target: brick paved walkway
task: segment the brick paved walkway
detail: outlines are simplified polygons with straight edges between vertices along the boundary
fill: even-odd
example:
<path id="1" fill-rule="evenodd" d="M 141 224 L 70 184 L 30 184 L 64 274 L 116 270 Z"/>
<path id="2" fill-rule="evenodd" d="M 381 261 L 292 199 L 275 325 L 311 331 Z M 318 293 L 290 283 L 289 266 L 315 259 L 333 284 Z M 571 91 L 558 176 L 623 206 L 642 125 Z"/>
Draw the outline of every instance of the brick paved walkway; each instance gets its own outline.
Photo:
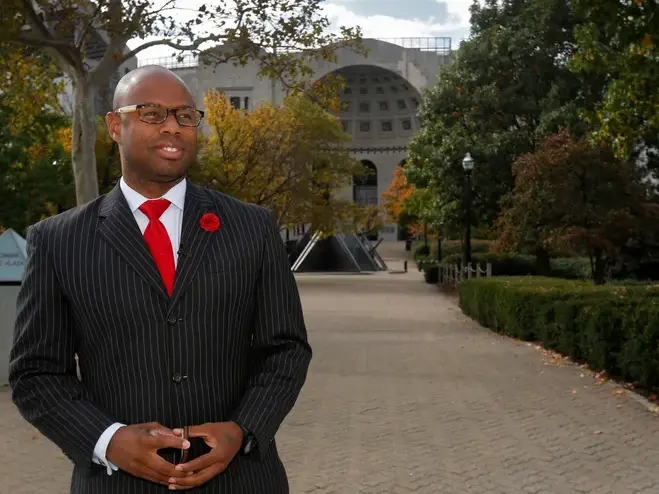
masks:
<path id="1" fill-rule="evenodd" d="M 298 404 L 277 437 L 290 476 L 292 493 L 330 494 L 421 493 L 444 494 L 591 493 L 604 494 L 659 493 L 659 420 L 630 398 L 612 393 L 578 368 L 547 364 L 536 348 L 494 335 L 463 317 L 458 309 L 423 282 L 416 270 L 406 275 L 336 276 L 300 275 L 299 282 L 315 355 L 308 382 Z M 0 433 L 3 438 L 0 459 L 4 472 L 0 490 L 1 494 L 66 493 L 71 466 L 55 449 L 22 421 L 10 403 L 8 391 L 0 391 Z"/>

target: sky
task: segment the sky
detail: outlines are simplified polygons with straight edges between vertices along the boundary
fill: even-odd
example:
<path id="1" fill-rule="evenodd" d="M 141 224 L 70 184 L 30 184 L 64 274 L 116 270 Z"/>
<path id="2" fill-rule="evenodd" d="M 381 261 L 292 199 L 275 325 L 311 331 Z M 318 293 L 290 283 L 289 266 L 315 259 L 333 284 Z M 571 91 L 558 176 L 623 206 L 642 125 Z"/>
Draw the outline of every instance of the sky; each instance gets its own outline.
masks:
<path id="1" fill-rule="evenodd" d="M 339 26 L 361 26 L 363 37 L 370 38 L 438 37 L 451 37 L 454 50 L 461 41 L 469 36 L 469 10 L 472 0 L 326 0 L 323 5 L 325 14 L 331 22 L 331 30 L 338 30 Z M 137 55 L 140 60 L 150 59 L 170 55 L 171 49 L 160 47 L 152 47 Z M 211 5 L 219 0 L 185 0 L 185 6 L 189 8 L 197 7 L 203 3 Z M 143 42 L 138 40 L 128 43 L 131 48 Z"/>

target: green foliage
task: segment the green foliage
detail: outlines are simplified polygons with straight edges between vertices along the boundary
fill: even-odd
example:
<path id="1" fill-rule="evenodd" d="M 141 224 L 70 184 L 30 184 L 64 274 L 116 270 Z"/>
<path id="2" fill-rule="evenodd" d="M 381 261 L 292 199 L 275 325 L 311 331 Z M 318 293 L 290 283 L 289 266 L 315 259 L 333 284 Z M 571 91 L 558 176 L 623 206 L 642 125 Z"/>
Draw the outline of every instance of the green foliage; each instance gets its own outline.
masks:
<path id="1" fill-rule="evenodd" d="M 319 102 L 330 105 L 342 84 L 339 78 L 328 76 L 323 84 L 316 84 L 312 68 L 315 62 L 336 63 L 338 50 L 345 49 L 363 53 L 360 29 L 341 27 L 337 30 L 329 30 L 330 21 L 324 14 L 320 0 L 248 0 L 211 2 L 195 7 L 177 5 L 173 1 L 157 2 L 150 0 L 114 0 L 98 2 L 81 2 L 77 0 L 3 0 L 0 18 L 0 46 L 28 47 L 48 56 L 61 72 L 69 76 L 73 85 L 73 147 L 72 160 L 78 205 L 97 198 L 99 193 L 94 148 L 96 140 L 96 127 L 92 124 L 96 110 L 94 106 L 95 96 L 104 91 L 123 63 L 149 48 L 160 46 L 175 50 L 175 55 L 181 60 L 186 53 L 198 55 L 202 66 L 230 63 L 243 66 L 254 60 L 258 68 L 256 76 L 272 79 L 292 93 L 305 92 Z M 89 63 L 88 52 L 99 50 L 98 63 Z M 147 41 L 128 47 L 129 42 L 137 39 Z M 16 84 L 19 91 L 23 84 Z"/>
<path id="2" fill-rule="evenodd" d="M 414 247 L 413 248 L 413 255 L 415 259 L 422 257 L 427 257 L 431 254 L 431 249 L 429 245 L 423 243 Z"/>
<path id="3" fill-rule="evenodd" d="M 460 305 L 464 313 L 490 329 L 519 339 L 542 342 L 546 348 L 558 351 L 576 360 L 585 362 L 594 370 L 602 370 L 638 384 L 651 391 L 659 388 L 659 285 L 619 285 L 597 286 L 585 282 L 536 277 L 468 279 L 459 285 Z"/>
<path id="4" fill-rule="evenodd" d="M 426 92 L 420 110 L 421 132 L 411 140 L 406 175 L 413 186 L 431 188 L 435 191 L 434 208 L 439 222 L 463 227 L 465 223 L 463 202 L 465 182 L 461 161 L 468 150 L 476 161 L 473 176 L 473 209 L 477 224 L 491 222 L 499 210 L 499 200 L 513 185 L 511 166 L 516 157 L 534 150 L 538 136 L 573 120 L 575 112 L 568 115 L 562 108 L 576 101 L 583 85 L 577 76 L 569 71 L 564 62 L 571 56 L 573 21 L 568 0 L 531 0 L 524 2 L 506 0 L 472 6 L 472 36 L 461 44 L 451 65 L 442 71 L 436 84 Z M 553 116 L 543 120 L 543 115 L 551 111 Z"/>
<path id="5" fill-rule="evenodd" d="M 599 77 L 605 82 L 604 95 L 600 103 L 593 109 L 588 109 L 583 113 L 595 127 L 593 136 L 598 142 L 610 145 L 618 157 L 625 159 L 632 157 L 641 149 L 647 149 L 657 144 L 659 132 L 659 94 L 656 89 L 659 84 L 659 15 L 659 3 L 655 0 L 637 0 L 624 2 L 605 0 L 575 0 L 574 11 L 585 20 L 575 31 L 578 49 L 570 61 L 570 67 L 578 74 Z M 659 165 L 658 157 L 654 153 L 652 167 Z"/>
<path id="6" fill-rule="evenodd" d="M 442 258 L 444 259 L 448 256 L 459 254 L 462 252 L 462 244 L 460 240 L 444 240 L 442 243 Z M 412 248 L 414 253 L 418 250 L 422 250 L 426 252 L 425 256 L 433 259 L 437 259 L 437 244 L 436 239 L 429 239 L 427 250 L 427 253 L 425 249 L 425 242 L 421 241 L 414 243 Z M 487 253 L 489 250 L 491 242 L 489 240 L 477 239 L 472 239 L 472 254 L 483 253 Z"/>
<path id="7" fill-rule="evenodd" d="M 592 258 L 593 279 L 602 283 L 605 274 L 604 263 L 613 264 L 623 248 L 636 236 L 648 231 L 659 232 L 659 205 L 648 200 L 648 191 L 636 166 L 629 162 L 616 159 L 608 148 L 596 147 L 583 139 L 575 140 L 564 130 L 546 139 L 538 151 L 521 156 L 514 165 L 515 189 L 504 199 L 505 209 L 498 219 L 499 237 L 496 247 L 510 251 L 528 250 L 549 252 L 554 249 L 572 249 Z"/>
<path id="8" fill-rule="evenodd" d="M 472 264 L 480 264 L 482 269 L 486 263 L 492 264 L 492 276 L 519 276 L 536 274 L 535 257 L 516 254 L 503 254 L 493 253 L 476 253 L 472 254 Z M 447 265 L 462 264 L 462 254 L 458 253 L 447 256 L 443 259 L 442 264 Z"/>
<path id="9" fill-rule="evenodd" d="M 439 281 L 439 266 L 436 264 L 432 264 L 427 266 L 423 268 L 424 279 L 426 283 L 433 284 L 437 284 Z"/>
<path id="10" fill-rule="evenodd" d="M 63 148 L 58 139 L 57 130 L 68 124 L 64 117 L 51 113 L 41 113 L 34 116 L 28 131 L 15 135 L 11 129 L 11 122 L 15 120 L 14 110 L 6 107 L 0 107 L 0 190 L 3 206 L 0 210 L 0 225 L 12 228 L 23 235 L 29 225 L 43 218 L 65 210 L 75 205 L 75 194 L 69 156 Z"/>
<path id="11" fill-rule="evenodd" d="M 492 264 L 492 276 L 517 276 L 536 275 L 538 271 L 536 257 L 531 255 L 524 255 L 516 253 L 481 252 L 472 254 L 472 263 L 483 266 L 488 263 Z M 561 278 L 575 280 L 584 280 L 590 278 L 590 260 L 586 258 L 556 258 L 550 260 L 550 277 Z M 462 264 L 462 254 L 454 253 L 443 258 L 442 265 Z"/>

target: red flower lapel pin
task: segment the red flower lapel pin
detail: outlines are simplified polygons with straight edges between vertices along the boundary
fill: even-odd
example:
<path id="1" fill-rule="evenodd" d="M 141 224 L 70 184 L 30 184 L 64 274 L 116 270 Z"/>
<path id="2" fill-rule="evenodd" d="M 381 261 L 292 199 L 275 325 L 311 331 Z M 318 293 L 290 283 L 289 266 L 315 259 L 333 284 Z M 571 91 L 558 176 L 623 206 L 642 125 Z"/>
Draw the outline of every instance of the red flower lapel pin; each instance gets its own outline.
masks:
<path id="1" fill-rule="evenodd" d="M 206 213 L 201 216 L 200 223 L 201 228 L 207 231 L 212 232 L 217 231 L 220 226 L 220 221 L 217 215 L 210 213 Z"/>

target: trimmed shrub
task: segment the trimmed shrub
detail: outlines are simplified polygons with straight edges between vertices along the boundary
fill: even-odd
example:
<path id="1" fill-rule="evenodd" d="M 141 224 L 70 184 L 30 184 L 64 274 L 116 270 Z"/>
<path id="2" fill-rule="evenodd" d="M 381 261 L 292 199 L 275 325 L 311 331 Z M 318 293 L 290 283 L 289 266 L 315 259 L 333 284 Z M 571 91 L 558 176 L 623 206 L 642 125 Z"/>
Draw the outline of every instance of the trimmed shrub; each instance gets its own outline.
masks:
<path id="1" fill-rule="evenodd" d="M 492 276 L 522 276 L 535 274 L 535 258 L 532 256 L 514 255 L 493 253 L 477 253 L 472 255 L 472 264 L 480 263 L 478 264 L 492 263 Z M 462 254 L 454 254 L 444 258 L 441 263 L 447 265 L 458 264 L 462 264 Z"/>
<path id="2" fill-rule="evenodd" d="M 589 279 L 591 276 L 591 270 L 590 261 L 588 258 L 578 257 L 572 257 L 568 258 L 559 258 L 551 259 L 551 276 L 554 277 L 569 279 Z"/>
<path id="3" fill-rule="evenodd" d="M 466 280 L 459 285 L 460 305 L 464 313 L 490 329 L 519 339 L 542 342 L 545 347 L 569 356 L 576 361 L 586 362 L 593 370 L 604 370 L 612 376 L 618 376 L 636 383 L 650 391 L 659 388 L 659 285 L 620 284 L 597 286 L 585 281 L 538 277 L 498 277 Z"/>
<path id="4" fill-rule="evenodd" d="M 428 247 L 426 251 L 425 242 L 423 241 L 415 241 L 412 247 L 415 259 L 417 256 L 417 251 L 423 247 L 419 255 L 437 260 L 437 243 L 436 238 L 430 238 L 428 241 Z M 442 243 L 442 259 L 452 255 L 459 254 L 462 252 L 461 240 L 444 240 Z M 488 253 L 491 242 L 490 240 L 476 239 L 472 239 L 472 254 Z M 426 255 L 422 253 L 427 251 Z"/>
<path id="5" fill-rule="evenodd" d="M 427 283 L 435 284 L 439 282 L 439 266 L 436 264 L 430 265 L 424 268 L 423 272 L 424 274 L 424 278 Z"/>
<path id="6" fill-rule="evenodd" d="M 415 246 L 413 252 L 414 259 L 426 257 L 430 256 L 431 251 L 429 245 L 422 244 Z"/>

